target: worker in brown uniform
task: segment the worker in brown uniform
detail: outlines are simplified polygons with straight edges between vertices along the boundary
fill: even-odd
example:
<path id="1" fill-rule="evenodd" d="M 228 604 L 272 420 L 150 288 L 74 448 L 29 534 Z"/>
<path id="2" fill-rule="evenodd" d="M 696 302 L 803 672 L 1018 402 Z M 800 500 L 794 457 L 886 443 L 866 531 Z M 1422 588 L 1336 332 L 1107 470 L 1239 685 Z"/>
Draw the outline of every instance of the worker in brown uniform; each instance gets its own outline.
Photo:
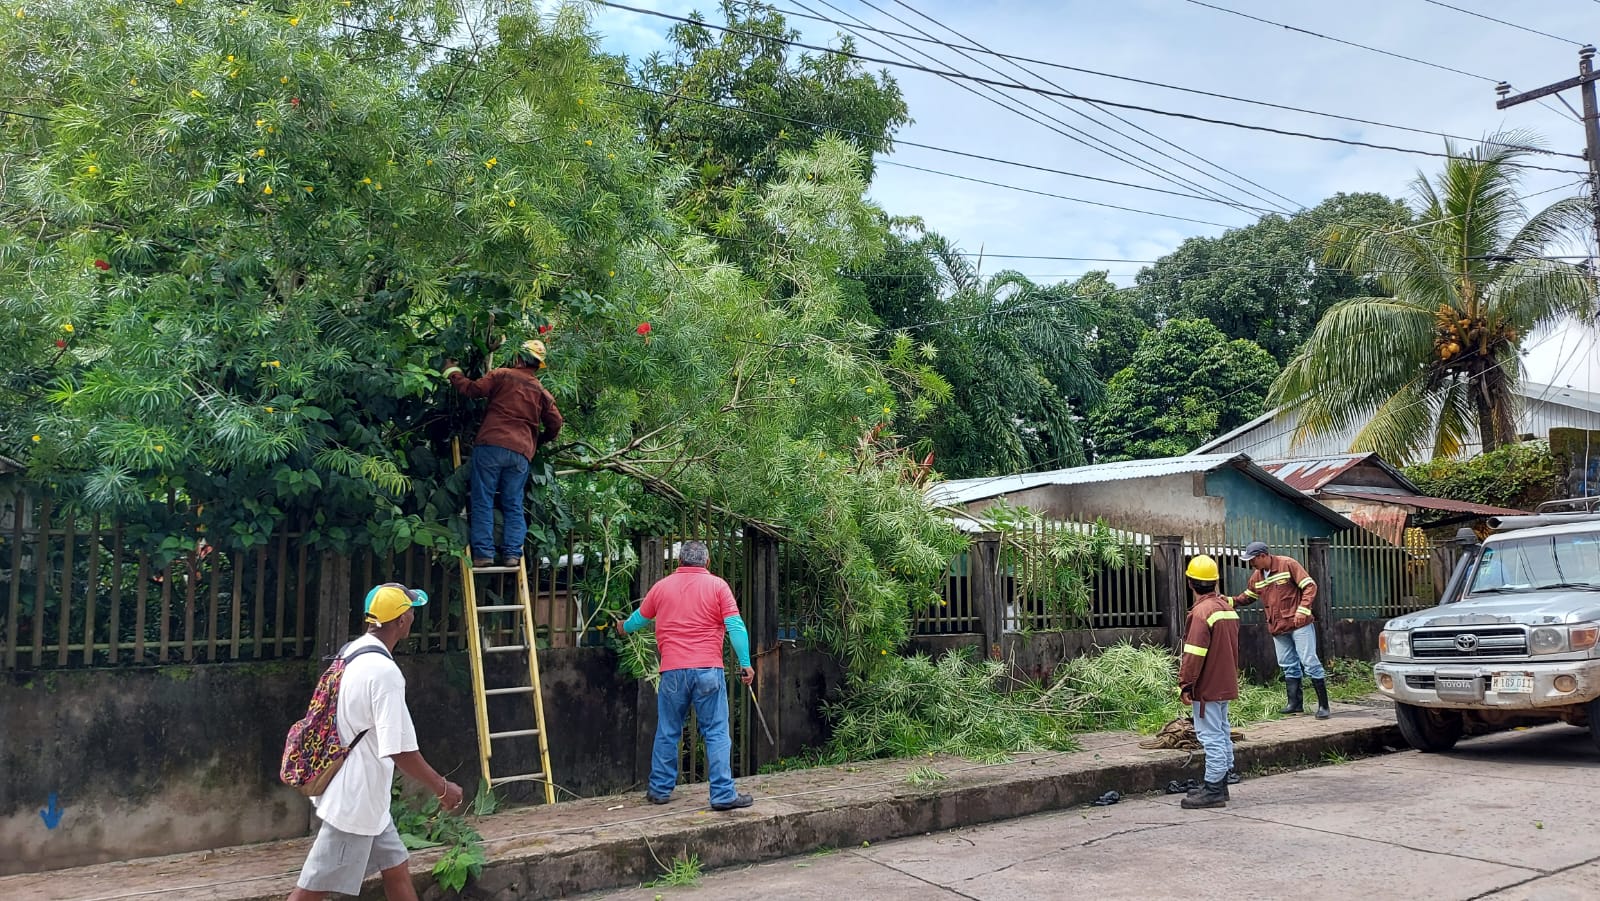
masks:
<path id="1" fill-rule="evenodd" d="M 1251 569 L 1246 591 L 1232 599 L 1237 606 L 1261 601 L 1265 611 L 1268 629 L 1273 638 L 1278 661 L 1286 683 L 1287 704 L 1280 712 L 1286 715 L 1303 713 L 1303 677 L 1311 678 L 1318 703 L 1315 718 L 1326 719 L 1331 715 L 1326 686 L 1326 674 L 1317 654 L 1317 640 L 1313 618 L 1313 606 L 1318 590 L 1317 584 L 1299 562 L 1287 556 L 1272 555 L 1264 542 L 1257 541 L 1249 543 L 1241 556 Z"/>
<path id="2" fill-rule="evenodd" d="M 1216 592 L 1220 572 L 1214 558 L 1200 554 L 1191 560 L 1185 573 L 1194 601 L 1188 616 L 1179 672 L 1180 699 L 1190 705 L 1197 738 L 1205 751 L 1205 783 L 1192 791 L 1180 802 L 1185 810 L 1224 807 L 1229 799 L 1228 776 L 1235 764 L 1228 704 L 1239 696 L 1238 665 L 1239 617 L 1230 599 Z"/>
<path id="3" fill-rule="evenodd" d="M 488 398 L 488 410 L 478 432 L 470 463 L 471 474 L 469 536 L 474 567 L 517 565 L 522 555 L 528 526 L 524 510 L 524 498 L 531 460 L 540 446 L 555 440 L 564 422 L 553 397 L 536 375 L 545 367 L 547 352 L 543 342 L 535 339 L 521 344 L 508 367 L 495 368 L 476 381 L 467 377 L 454 360 L 446 360 L 443 372 L 460 394 L 469 398 Z M 494 513 L 497 508 L 503 516 L 503 533 L 498 547 L 494 540 Z"/>

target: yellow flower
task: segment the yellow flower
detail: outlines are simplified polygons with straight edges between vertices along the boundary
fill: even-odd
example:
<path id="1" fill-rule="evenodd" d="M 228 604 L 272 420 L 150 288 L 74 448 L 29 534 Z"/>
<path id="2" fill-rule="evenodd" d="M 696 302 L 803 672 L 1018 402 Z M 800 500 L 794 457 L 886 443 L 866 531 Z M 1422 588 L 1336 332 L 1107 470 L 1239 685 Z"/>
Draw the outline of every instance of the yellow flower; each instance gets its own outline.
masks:
<path id="1" fill-rule="evenodd" d="M 138 84 L 138 80 L 136 76 L 130 78 L 129 84 L 135 86 Z"/>
<path id="2" fill-rule="evenodd" d="M 485 161 L 484 165 L 486 169 L 491 169 L 499 163 L 496 157 L 492 157 Z"/>
<path id="3" fill-rule="evenodd" d="M 313 186 L 308 185 L 303 188 L 307 193 L 311 193 L 315 190 Z"/>
<path id="4" fill-rule="evenodd" d="M 236 177 L 236 184 L 243 184 L 245 181 L 245 177 L 241 174 Z"/>
<path id="5" fill-rule="evenodd" d="M 235 56 L 230 54 L 226 57 L 226 61 L 230 63 L 235 62 Z"/>
<path id="6" fill-rule="evenodd" d="M 21 19 L 25 17 L 25 12 L 24 8 L 20 7 L 15 10 L 15 18 Z M 39 441 L 38 436 L 34 436 L 34 441 Z"/>
<path id="7" fill-rule="evenodd" d="M 273 368 L 281 368 L 281 361 L 277 360 L 270 360 L 263 362 L 262 366 Z"/>
<path id="8" fill-rule="evenodd" d="M 154 445 L 153 448 L 154 452 L 158 454 L 164 452 L 164 445 Z M 178 1 L 181 2 L 181 0 Z"/>
<path id="9" fill-rule="evenodd" d="M 255 120 L 255 126 L 258 128 L 262 127 L 265 123 L 265 119 L 259 118 Z"/>
<path id="10" fill-rule="evenodd" d="M 887 655 L 887 651 L 885 650 L 881 650 L 880 653 L 882 655 Z M 863 846 L 866 846 L 867 842 L 863 842 Z"/>
<path id="11" fill-rule="evenodd" d="M 266 131 L 270 134 L 275 132 L 275 127 L 271 125 L 266 126 Z"/>
<path id="12" fill-rule="evenodd" d="M 255 152 L 255 156 L 259 157 L 264 157 L 266 152 L 264 148 L 258 148 Z"/>
<path id="13" fill-rule="evenodd" d="M 427 166 L 432 166 L 435 162 L 431 159 L 427 159 L 425 162 L 426 167 Z"/>
<path id="14" fill-rule="evenodd" d="M 375 191 L 380 191 L 384 188 L 381 182 L 376 182 L 373 187 Z"/>
<path id="15" fill-rule="evenodd" d="M 514 198 L 508 200 L 508 207 L 516 207 L 516 202 Z"/>
<path id="16" fill-rule="evenodd" d="M 99 173 L 99 167 L 95 165 L 89 165 L 86 170 L 89 175 L 95 175 Z"/>
<path id="17" fill-rule="evenodd" d="M 265 407 L 265 412 L 270 414 L 275 412 L 275 408 L 270 406 Z"/>
<path id="18" fill-rule="evenodd" d="M 793 377 L 789 378 L 789 383 L 792 387 L 797 384 L 797 379 Z"/>
<path id="19" fill-rule="evenodd" d="M 578 98 L 577 100 L 577 104 L 582 106 L 584 102 L 582 98 Z"/>
<path id="20" fill-rule="evenodd" d="M 62 330 L 70 334 L 74 331 L 74 326 L 70 323 L 62 323 Z"/>
<path id="21" fill-rule="evenodd" d="M 262 194 L 270 195 L 274 192 L 270 185 L 263 186 Z"/>
<path id="22" fill-rule="evenodd" d="M 288 24 L 292 27 L 297 27 L 300 21 L 299 17 L 292 17 L 288 19 Z"/>
<path id="23" fill-rule="evenodd" d="M 608 277 L 615 277 L 616 274 L 614 270 L 610 270 L 609 272 L 608 270 Z"/>
<path id="24" fill-rule="evenodd" d="M 613 153 L 608 153 L 608 159 L 610 160 L 614 160 L 615 158 L 615 154 Z"/>
<path id="25" fill-rule="evenodd" d="M 886 415 L 892 414 L 892 408 L 888 405 L 886 405 L 882 408 L 882 412 Z"/>
<path id="26" fill-rule="evenodd" d="M 584 142 L 586 146 L 592 146 L 594 141 L 590 140 L 585 140 L 585 142 Z"/>
<path id="27" fill-rule="evenodd" d="M 198 99 L 202 99 L 204 95 L 196 89 L 191 89 L 188 95 L 192 98 Z"/>
<path id="28" fill-rule="evenodd" d="M 875 391 L 871 386 L 865 388 L 865 393 L 870 395 Z"/>
<path id="29" fill-rule="evenodd" d="M 229 72 L 228 78 L 232 79 L 237 77 L 239 73 L 239 69 L 234 69 Z"/>
<path id="30" fill-rule="evenodd" d="M 41 436 L 37 434 L 31 435 L 31 441 L 38 444 L 41 440 Z"/>
<path id="31" fill-rule="evenodd" d="M 369 177 L 365 177 L 361 180 L 364 185 L 368 185 L 372 184 L 372 179 Z"/>
<path id="32" fill-rule="evenodd" d="M 287 76 L 280 76 L 280 84 L 287 84 L 288 80 Z"/>

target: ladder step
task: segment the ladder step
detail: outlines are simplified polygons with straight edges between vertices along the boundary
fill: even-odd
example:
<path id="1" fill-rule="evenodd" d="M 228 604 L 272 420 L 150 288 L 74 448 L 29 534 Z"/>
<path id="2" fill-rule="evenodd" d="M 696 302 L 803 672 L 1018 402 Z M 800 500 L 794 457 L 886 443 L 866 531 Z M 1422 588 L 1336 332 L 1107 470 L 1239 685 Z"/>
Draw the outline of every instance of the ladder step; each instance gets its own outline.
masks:
<path id="1" fill-rule="evenodd" d="M 527 645 L 503 645 L 499 646 L 486 647 L 482 650 L 486 653 L 505 653 L 522 652 L 528 650 Z"/>
<path id="2" fill-rule="evenodd" d="M 507 738 L 531 736 L 539 734 L 539 729 L 525 729 L 521 730 L 513 730 L 501 732 L 491 732 L 488 737 L 492 740 Z"/>
<path id="3" fill-rule="evenodd" d="M 521 611 L 525 609 L 521 604 L 515 605 L 497 605 L 479 606 L 475 608 L 478 613 L 491 613 L 502 612 Z"/>
<path id="4" fill-rule="evenodd" d="M 520 571 L 520 567 L 516 566 L 506 566 L 490 565 L 492 566 L 472 567 L 472 573 L 479 574 L 515 573 Z"/>
<path id="5" fill-rule="evenodd" d="M 490 779 L 491 786 L 507 783 L 529 781 L 547 781 L 543 772 L 530 774 L 499 777 L 494 777 Z"/>
<path id="6" fill-rule="evenodd" d="M 491 696 L 532 693 L 534 690 L 533 686 L 519 686 L 513 687 L 486 689 L 484 693 L 487 696 Z"/>

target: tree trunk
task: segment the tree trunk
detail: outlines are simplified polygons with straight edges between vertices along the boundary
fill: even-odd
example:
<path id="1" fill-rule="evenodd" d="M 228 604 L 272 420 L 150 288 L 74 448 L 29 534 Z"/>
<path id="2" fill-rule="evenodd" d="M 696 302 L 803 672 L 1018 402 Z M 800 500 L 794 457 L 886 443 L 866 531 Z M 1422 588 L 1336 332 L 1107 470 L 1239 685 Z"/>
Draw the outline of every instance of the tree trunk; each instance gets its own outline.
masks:
<path id="1" fill-rule="evenodd" d="M 1517 441 L 1510 381 L 1502 366 L 1491 364 L 1480 372 L 1475 399 L 1479 434 L 1484 454 Z"/>

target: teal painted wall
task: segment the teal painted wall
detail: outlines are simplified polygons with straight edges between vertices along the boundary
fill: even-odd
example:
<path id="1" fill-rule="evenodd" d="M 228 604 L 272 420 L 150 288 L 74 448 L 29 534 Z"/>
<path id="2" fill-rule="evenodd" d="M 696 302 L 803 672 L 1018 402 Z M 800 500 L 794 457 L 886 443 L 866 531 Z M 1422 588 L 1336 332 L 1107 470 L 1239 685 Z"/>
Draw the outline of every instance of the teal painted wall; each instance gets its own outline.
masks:
<path id="1" fill-rule="evenodd" d="M 1259 526 L 1265 526 L 1269 531 L 1292 534 L 1303 537 L 1330 537 L 1335 530 L 1332 524 L 1236 469 L 1224 468 L 1206 475 L 1206 494 L 1225 499 L 1225 540 L 1240 547 L 1259 536 L 1254 534 Z"/>

